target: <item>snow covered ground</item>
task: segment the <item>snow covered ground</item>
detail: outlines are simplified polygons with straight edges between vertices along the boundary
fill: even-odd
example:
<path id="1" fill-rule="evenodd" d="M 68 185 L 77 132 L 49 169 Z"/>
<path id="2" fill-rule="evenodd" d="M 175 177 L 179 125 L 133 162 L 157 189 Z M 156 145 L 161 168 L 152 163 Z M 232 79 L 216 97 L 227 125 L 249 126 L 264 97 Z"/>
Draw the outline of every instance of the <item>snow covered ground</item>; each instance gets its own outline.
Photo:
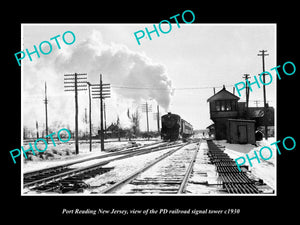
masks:
<path id="1" fill-rule="evenodd" d="M 107 151 L 101 152 L 100 149 L 100 143 L 92 142 L 92 152 L 89 151 L 89 143 L 85 142 L 79 144 L 79 153 L 77 156 L 75 153 L 75 144 L 71 142 L 64 143 L 60 143 L 55 146 L 49 144 L 48 148 L 45 152 L 41 153 L 36 152 L 36 155 L 28 154 L 32 152 L 27 152 L 28 156 L 28 160 L 22 155 L 23 159 L 22 164 L 22 172 L 24 173 L 33 171 L 54 166 L 63 165 L 61 164 L 70 163 L 79 160 L 90 158 L 106 154 L 113 150 L 132 146 L 132 144 L 127 141 L 123 141 L 119 142 L 117 141 L 115 142 L 105 142 L 105 150 Z M 149 141 L 136 141 L 137 144 L 142 146 L 145 145 L 157 142 L 157 140 L 151 140 Z M 44 146 L 41 146 L 40 149 L 44 149 Z M 25 150 L 28 147 L 24 147 Z"/>
<path id="2" fill-rule="evenodd" d="M 84 194 L 99 194 L 105 189 L 111 185 L 115 183 L 120 181 L 129 175 L 149 164 L 154 160 L 164 154 L 168 152 L 174 148 L 170 148 L 163 150 L 154 152 L 143 155 L 136 156 L 120 160 L 114 161 L 104 166 L 103 168 L 108 167 L 113 167 L 114 169 L 108 172 L 87 180 L 85 180 L 85 183 L 89 184 L 91 187 L 85 190 Z"/>
<path id="3" fill-rule="evenodd" d="M 200 145 L 199 151 L 195 161 L 192 174 L 187 184 L 186 189 L 186 193 L 188 194 L 199 195 L 211 195 L 220 194 L 219 188 L 221 184 L 218 184 L 218 175 L 215 168 L 215 165 L 211 164 L 209 158 L 207 154 L 208 150 L 207 142 L 203 141 Z"/>
<path id="4" fill-rule="evenodd" d="M 169 156 L 160 161 L 145 171 L 141 173 L 130 183 L 125 185 L 115 193 L 122 194 L 143 194 L 149 195 L 176 194 L 183 178 L 187 170 L 194 155 L 195 150 L 197 149 L 197 145 L 193 143 L 183 147 Z"/>
<path id="5" fill-rule="evenodd" d="M 214 140 L 215 143 L 225 147 L 224 152 L 228 154 L 233 160 L 239 157 L 245 157 L 246 161 L 244 165 L 248 165 L 248 169 L 254 175 L 262 179 L 267 184 L 276 191 L 276 163 L 277 151 L 275 145 L 269 145 L 277 140 L 274 138 L 270 138 L 267 140 L 263 139 L 262 141 L 257 141 L 257 146 L 250 144 L 231 144 L 226 142 L 226 140 L 222 140 L 218 141 Z M 264 160 L 260 158 L 259 151 L 263 146 L 267 146 L 272 149 L 273 157 L 268 160 Z M 255 156 L 253 151 L 256 151 L 260 159 L 260 163 L 255 159 L 251 160 L 252 166 L 251 168 L 246 157 L 247 153 L 250 159 Z M 263 150 L 262 155 L 266 158 L 268 158 L 270 154 L 268 150 Z"/>
<path id="6" fill-rule="evenodd" d="M 41 155 L 32 156 L 31 160 L 24 160 L 22 163 L 22 169 L 23 173 L 54 166 L 107 154 L 109 151 L 100 152 L 100 144 L 93 142 L 92 152 L 89 151 L 89 143 L 79 143 L 79 150 L 80 154 L 74 155 L 75 147 L 74 143 L 65 143 L 54 146 L 49 146 L 45 153 L 47 152 L 49 156 Z M 109 186 L 148 164 L 171 149 L 167 149 L 143 155 L 135 156 L 130 158 L 114 161 L 103 167 L 114 168 L 108 172 L 89 179 L 84 182 L 91 186 L 84 191 L 83 195 L 94 194 L 100 194 L 103 190 Z M 246 164 L 253 175 L 260 178 L 276 191 L 276 161 L 277 151 L 275 146 L 270 146 L 271 143 L 275 142 L 275 138 L 271 138 L 267 141 L 257 142 L 258 147 L 250 144 L 243 145 L 237 144 L 229 144 L 224 140 L 218 141 L 214 140 L 215 143 L 224 148 L 224 152 L 228 154 L 233 160 L 239 157 L 246 157 L 247 153 L 251 159 L 254 155 L 255 149 L 259 156 L 259 150 L 264 146 L 269 146 L 273 152 L 273 157 L 266 161 L 261 159 L 259 164 L 256 159 L 252 160 L 253 167 L 250 167 L 248 160 Z M 213 165 L 208 163 L 209 159 L 207 155 L 207 144 L 205 140 L 201 144 L 193 169 L 194 173 L 191 177 L 187 187 L 187 194 L 198 195 L 208 195 L 221 194 L 219 186 L 218 175 Z M 128 147 L 132 144 L 125 141 L 120 142 L 109 142 L 105 143 L 105 149 L 110 150 L 123 147 Z M 137 144 L 144 145 L 156 142 L 156 139 L 151 141 L 137 141 Z M 92 163 L 96 160 L 92 160 L 88 162 L 74 165 L 78 167 L 84 166 L 88 163 Z M 195 147 L 196 143 L 190 146 Z M 267 150 L 264 154 L 269 154 Z"/>

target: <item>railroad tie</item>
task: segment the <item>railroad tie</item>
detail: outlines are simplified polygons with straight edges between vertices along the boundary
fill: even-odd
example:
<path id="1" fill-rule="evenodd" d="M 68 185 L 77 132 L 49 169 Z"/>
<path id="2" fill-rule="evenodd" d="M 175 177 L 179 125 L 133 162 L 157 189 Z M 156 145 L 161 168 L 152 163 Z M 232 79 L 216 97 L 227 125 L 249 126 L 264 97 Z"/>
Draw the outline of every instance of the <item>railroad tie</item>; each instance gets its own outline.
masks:
<path id="1" fill-rule="evenodd" d="M 216 166 L 216 170 L 219 176 L 219 180 L 223 184 L 223 188 L 229 193 L 240 194 L 250 194 L 259 193 L 258 189 L 253 183 L 253 182 L 244 172 L 240 172 L 237 168 L 233 160 L 212 141 L 208 140 L 207 142 L 209 150 L 208 155 L 212 163 Z"/>

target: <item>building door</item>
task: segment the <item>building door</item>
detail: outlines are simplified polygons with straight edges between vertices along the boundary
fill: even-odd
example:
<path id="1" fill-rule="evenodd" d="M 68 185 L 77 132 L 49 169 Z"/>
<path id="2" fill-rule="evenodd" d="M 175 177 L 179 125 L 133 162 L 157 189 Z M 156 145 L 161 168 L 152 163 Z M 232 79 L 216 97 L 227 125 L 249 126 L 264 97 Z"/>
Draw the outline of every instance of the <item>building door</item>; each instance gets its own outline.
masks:
<path id="1" fill-rule="evenodd" d="M 246 144 L 248 142 L 247 137 L 247 126 L 245 125 L 238 125 L 238 142 L 241 144 Z"/>

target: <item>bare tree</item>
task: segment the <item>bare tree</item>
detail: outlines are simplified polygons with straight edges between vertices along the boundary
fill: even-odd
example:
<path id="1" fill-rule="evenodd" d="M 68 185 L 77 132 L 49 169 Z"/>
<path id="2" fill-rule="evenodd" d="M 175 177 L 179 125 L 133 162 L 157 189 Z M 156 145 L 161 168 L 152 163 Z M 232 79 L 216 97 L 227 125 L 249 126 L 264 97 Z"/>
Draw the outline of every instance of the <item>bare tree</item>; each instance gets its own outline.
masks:
<path id="1" fill-rule="evenodd" d="M 127 115 L 128 117 L 132 123 L 132 127 L 131 128 L 134 135 L 136 136 L 140 134 L 139 124 L 140 120 L 140 115 L 137 109 L 136 110 L 136 111 L 130 114 L 130 112 L 128 108 Z"/>

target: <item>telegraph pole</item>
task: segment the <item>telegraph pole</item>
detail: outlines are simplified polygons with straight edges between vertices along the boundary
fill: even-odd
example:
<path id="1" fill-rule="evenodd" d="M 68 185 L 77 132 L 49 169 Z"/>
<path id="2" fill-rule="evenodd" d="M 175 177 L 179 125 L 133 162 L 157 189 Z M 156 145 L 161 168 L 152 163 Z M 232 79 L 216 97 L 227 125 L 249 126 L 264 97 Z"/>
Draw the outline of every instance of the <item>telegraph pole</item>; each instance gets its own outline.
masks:
<path id="1" fill-rule="evenodd" d="M 243 78 L 245 78 L 246 88 L 246 108 L 248 111 L 249 99 L 249 89 L 247 80 L 251 77 L 250 76 L 249 74 L 244 74 Z"/>
<path id="2" fill-rule="evenodd" d="M 91 83 L 87 82 L 89 93 L 89 139 L 90 146 L 89 148 L 91 153 L 92 149 L 92 129 L 91 114 L 91 93 L 90 91 Z"/>
<path id="3" fill-rule="evenodd" d="M 160 134 L 160 118 L 159 105 L 157 105 L 157 122 L 158 130 L 158 134 Z"/>
<path id="4" fill-rule="evenodd" d="M 142 111 L 145 112 L 146 112 L 147 127 L 147 131 L 148 141 L 149 139 L 149 125 L 148 112 L 151 112 L 152 111 L 151 104 L 149 108 L 148 105 L 147 100 L 146 103 L 142 105 Z"/>
<path id="5" fill-rule="evenodd" d="M 267 109 L 266 96 L 266 92 L 265 85 L 263 85 L 263 89 L 264 105 L 264 115 L 265 131 L 265 137 L 267 141 L 268 139 L 268 130 L 267 121 L 268 123 L 267 118 Z M 261 54 L 258 54 L 258 56 L 262 56 L 262 60 L 263 74 L 263 83 L 265 83 L 265 62 L 264 57 L 270 55 L 268 54 L 264 54 L 268 51 L 266 50 L 260 50 Z"/>
<path id="6" fill-rule="evenodd" d="M 147 126 L 147 135 L 148 133 L 147 137 L 148 135 L 148 141 L 149 139 L 149 125 L 148 112 L 148 105 L 146 101 L 146 112 Z"/>
<path id="7" fill-rule="evenodd" d="M 103 89 L 102 78 L 102 74 L 100 74 L 100 118 L 101 116 L 100 121 L 101 121 L 100 126 L 101 131 L 100 135 L 101 139 L 101 151 L 104 151 L 104 139 L 103 124 Z"/>
<path id="8" fill-rule="evenodd" d="M 36 129 L 37 139 L 39 139 L 39 135 L 38 126 L 38 121 L 36 121 Z"/>
<path id="9" fill-rule="evenodd" d="M 44 101 L 45 105 L 45 113 L 46 127 L 46 141 L 48 144 L 48 136 L 47 138 L 48 134 L 48 123 L 47 108 L 48 101 L 47 98 L 47 86 L 45 81 L 45 97 Z"/>
<path id="10" fill-rule="evenodd" d="M 105 137 L 103 138 L 106 138 L 106 131 L 107 127 L 106 120 L 106 110 L 105 99 L 103 102 L 104 117 L 104 131 Z"/>
<path id="11" fill-rule="evenodd" d="M 118 134 L 118 140 L 120 143 L 120 122 L 119 117 L 118 115 L 117 120 Z"/>
<path id="12" fill-rule="evenodd" d="M 100 151 L 104 151 L 104 140 L 103 123 L 103 99 L 106 98 L 110 98 L 110 84 L 103 84 L 102 81 L 102 74 L 100 74 L 100 82 L 101 83 L 92 85 L 92 93 L 94 99 L 100 99 L 100 144 Z"/>
<path id="13" fill-rule="evenodd" d="M 86 87 L 86 83 L 87 83 L 86 79 L 87 79 L 87 73 L 81 74 L 73 73 L 75 74 L 65 74 L 64 80 L 64 84 L 68 84 L 63 86 L 66 88 L 65 91 L 74 91 L 75 93 L 75 153 L 78 154 L 79 154 L 78 134 L 78 91 L 87 90 Z M 83 83 L 79 85 L 78 84 L 78 83 Z M 68 88 L 73 88 L 71 89 L 66 89 Z M 68 81 L 68 80 L 72 80 L 73 81 Z M 78 81 L 78 80 L 82 80 L 83 81 Z M 67 85 L 70 84 L 72 85 Z"/>
<path id="14" fill-rule="evenodd" d="M 85 123 L 87 124 L 87 108 L 85 108 L 84 122 Z"/>

